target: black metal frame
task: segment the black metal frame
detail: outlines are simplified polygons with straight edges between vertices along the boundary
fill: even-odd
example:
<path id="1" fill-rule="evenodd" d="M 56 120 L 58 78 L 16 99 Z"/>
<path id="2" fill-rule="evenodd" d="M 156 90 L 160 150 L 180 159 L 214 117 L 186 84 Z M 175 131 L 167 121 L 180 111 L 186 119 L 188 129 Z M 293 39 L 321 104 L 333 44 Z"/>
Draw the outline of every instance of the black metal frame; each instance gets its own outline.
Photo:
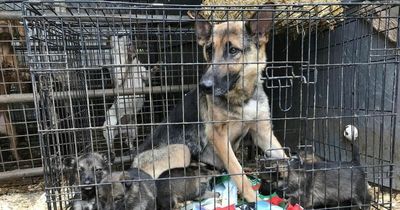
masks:
<path id="1" fill-rule="evenodd" d="M 139 144 L 167 116 L 167 111 L 177 104 L 188 90 L 196 86 L 203 70 L 209 64 L 203 60 L 201 49 L 197 46 L 193 28 L 194 21 L 185 16 L 187 10 L 199 11 L 206 9 L 217 11 L 229 11 L 229 9 L 217 7 L 136 3 L 80 1 L 62 2 L 44 1 L 24 3 L 24 16 L 25 31 L 31 31 L 27 40 L 30 69 L 33 75 L 35 103 L 38 116 L 39 134 L 44 166 L 49 208 L 57 208 L 68 203 L 68 196 L 64 197 L 63 192 L 74 187 L 62 184 L 63 171 L 53 165 L 61 165 L 63 157 L 71 155 L 76 157 L 84 153 L 96 151 L 111 151 L 101 134 L 104 116 L 114 99 L 109 96 L 140 95 L 146 98 L 142 108 L 129 124 L 109 126 L 120 129 L 136 129 L 135 145 Z M 351 150 L 341 143 L 341 129 L 347 124 L 357 124 L 361 140 L 357 143 L 360 148 L 362 164 L 366 168 L 368 180 L 381 190 L 388 189 L 392 193 L 396 126 L 399 59 L 398 54 L 399 44 L 390 39 L 389 33 L 396 32 L 399 40 L 399 27 L 390 28 L 389 21 L 397 18 L 390 9 L 399 10 L 399 4 L 390 3 L 302 4 L 295 6 L 288 4 L 276 5 L 276 21 L 286 22 L 286 26 L 277 26 L 273 28 L 268 50 L 268 68 L 263 78 L 266 82 L 266 90 L 270 98 L 275 132 L 284 145 L 292 147 L 309 144 L 314 146 L 318 155 L 332 161 L 349 160 Z M 123 68 L 141 68 L 149 69 L 157 65 L 159 70 L 147 84 L 138 89 L 113 88 L 112 71 L 120 75 Z M 140 64 L 112 64 L 113 55 L 110 37 L 127 35 L 132 38 Z M 378 198 L 384 193 L 379 191 L 377 197 L 374 193 L 374 207 L 391 208 L 392 197 L 383 201 Z M 117 157 L 122 157 L 127 148 L 121 137 L 115 138 Z M 336 6 L 343 7 L 343 13 L 323 17 L 317 16 Z M 319 25 L 321 20 L 334 20 L 331 30 L 325 25 Z M 373 25 L 375 20 L 387 25 L 383 28 Z M 312 11 L 319 6 L 327 7 L 316 13 Z M 252 6 L 241 10 L 255 10 Z"/>

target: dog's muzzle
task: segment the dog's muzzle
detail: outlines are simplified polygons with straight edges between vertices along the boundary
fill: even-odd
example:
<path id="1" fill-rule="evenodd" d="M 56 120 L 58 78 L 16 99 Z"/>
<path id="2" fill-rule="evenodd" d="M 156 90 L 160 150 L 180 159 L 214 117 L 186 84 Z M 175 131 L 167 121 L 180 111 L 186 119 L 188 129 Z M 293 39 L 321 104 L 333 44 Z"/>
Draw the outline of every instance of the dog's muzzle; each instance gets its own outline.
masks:
<path id="1" fill-rule="evenodd" d="M 201 91 L 207 94 L 212 94 L 213 89 L 214 85 L 214 81 L 213 81 L 210 79 L 202 79 L 200 82 L 199 86 Z"/>
<path id="2" fill-rule="evenodd" d="M 205 81 L 201 81 L 199 85 L 200 87 L 200 91 L 201 91 L 206 94 L 209 95 L 213 94 L 216 97 L 221 97 L 225 95 L 228 92 L 227 89 L 223 89 L 218 87 L 217 88 L 215 84 L 209 80 L 203 80 Z"/>
<path id="3" fill-rule="evenodd" d="M 235 85 L 239 78 L 239 74 L 234 74 L 234 73 L 223 75 L 225 76 L 220 77 L 216 77 L 212 74 L 208 74 L 206 73 L 201 79 L 199 84 L 200 90 L 201 91 L 206 94 L 212 94 L 217 97 L 219 97 L 223 96 L 233 89 L 234 85 Z"/>

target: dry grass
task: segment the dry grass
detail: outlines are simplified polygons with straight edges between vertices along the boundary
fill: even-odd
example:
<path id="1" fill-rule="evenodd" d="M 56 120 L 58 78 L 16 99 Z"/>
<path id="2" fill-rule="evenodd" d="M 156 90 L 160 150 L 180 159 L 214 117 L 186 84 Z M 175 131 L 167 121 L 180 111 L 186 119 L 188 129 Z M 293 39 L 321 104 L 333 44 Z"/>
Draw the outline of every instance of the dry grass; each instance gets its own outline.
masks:
<path id="1" fill-rule="evenodd" d="M 20 185 L 17 183 L 22 181 L 18 180 L 5 184 L 0 185 L 0 210 L 20 210 L 24 209 L 31 210 L 43 210 L 47 209 L 44 193 L 44 183 L 42 177 L 37 179 L 30 180 L 30 184 L 24 184 Z"/>
<path id="2" fill-rule="evenodd" d="M 251 16 L 254 12 L 249 10 L 255 9 L 261 5 L 268 3 L 281 4 L 287 4 L 285 5 L 280 5 L 273 7 L 276 10 L 275 25 L 277 31 L 288 28 L 298 34 L 303 32 L 301 28 L 306 28 L 310 25 L 318 24 L 319 29 L 328 28 L 333 29 L 338 19 L 334 19 L 342 16 L 344 10 L 341 5 L 306 5 L 309 3 L 321 2 L 332 3 L 339 3 L 342 1 L 336 0 L 295 0 L 297 1 L 291 0 L 203 0 L 202 6 L 204 5 L 201 15 L 207 19 L 212 20 L 239 20 L 251 18 Z M 309 17 L 318 17 L 318 19 L 308 20 Z M 227 6 L 225 5 L 236 5 L 234 6 Z"/>
<path id="3" fill-rule="evenodd" d="M 378 203 L 389 203 L 390 199 L 390 194 L 387 190 L 383 190 L 382 192 L 382 188 L 376 186 L 369 188 L 370 195 L 373 195 L 374 201 Z M 392 209 L 399 209 L 400 207 L 400 191 L 394 191 L 392 195 Z M 372 208 L 370 209 L 375 209 L 384 210 L 389 209 L 382 206 L 377 207 L 379 208 Z"/>

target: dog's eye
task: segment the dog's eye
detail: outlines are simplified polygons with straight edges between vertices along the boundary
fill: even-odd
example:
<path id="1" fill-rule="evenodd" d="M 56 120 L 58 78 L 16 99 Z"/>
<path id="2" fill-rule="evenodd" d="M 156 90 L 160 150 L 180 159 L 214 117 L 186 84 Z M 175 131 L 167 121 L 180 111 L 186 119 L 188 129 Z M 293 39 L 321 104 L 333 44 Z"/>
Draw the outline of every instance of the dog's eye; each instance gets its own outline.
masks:
<path id="1" fill-rule="evenodd" d="M 240 49 L 234 47 L 230 47 L 229 49 L 229 53 L 232 55 L 235 55 L 240 52 Z"/>
<path id="2" fill-rule="evenodd" d="M 98 173 L 102 172 L 104 170 L 101 168 L 97 168 L 94 170 Z"/>

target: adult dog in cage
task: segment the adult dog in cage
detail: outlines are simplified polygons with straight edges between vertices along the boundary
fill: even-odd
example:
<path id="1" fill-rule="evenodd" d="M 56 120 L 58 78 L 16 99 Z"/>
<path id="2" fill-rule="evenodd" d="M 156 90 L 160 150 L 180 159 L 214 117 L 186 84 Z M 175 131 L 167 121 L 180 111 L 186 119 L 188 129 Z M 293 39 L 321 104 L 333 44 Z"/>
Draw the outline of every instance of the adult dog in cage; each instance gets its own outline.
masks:
<path id="1" fill-rule="evenodd" d="M 71 209 L 76 210 L 96 209 L 97 202 L 96 197 L 96 190 L 94 184 L 98 183 L 109 174 L 109 169 L 108 164 L 114 160 L 114 156 L 112 153 L 109 155 L 105 153 L 104 154 L 96 153 L 89 153 L 76 157 L 67 157 L 63 159 L 63 171 L 68 181 L 68 185 L 78 186 L 79 185 L 83 185 L 80 190 L 80 195 L 76 194 L 72 203 L 71 204 Z"/>
<path id="2" fill-rule="evenodd" d="M 231 174 L 243 174 L 243 169 L 234 153 L 239 147 L 241 139 L 249 132 L 252 136 L 254 143 L 270 156 L 277 158 L 285 158 L 286 155 L 272 130 L 272 124 L 270 120 L 270 111 L 268 98 L 265 92 L 261 74 L 266 65 L 266 45 L 268 41 L 268 35 L 273 23 L 273 11 L 268 7 L 255 13 L 252 18 L 247 21 L 232 21 L 219 23 L 213 25 L 202 17 L 199 13 L 189 12 L 189 16 L 195 19 L 195 28 L 198 44 L 204 48 L 204 56 L 207 62 L 211 63 L 201 79 L 199 92 L 196 88 L 189 93 L 183 98 L 184 103 L 177 106 L 163 122 L 169 124 L 159 126 L 148 140 L 139 147 L 138 151 L 150 149 L 154 146 L 161 146 L 170 143 L 185 143 L 190 148 L 192 156 L 205 163 L 211 164 L 219 168 L 225 168 Z M 250 202 L 256 202 L 256 193 L 252 188 L 249 180 L 238 175 L 232 177 L 245 199 Z M 185 122 L 184 126 L 178 122 Z"/>
<path id="3" fill-rule="evenodd" d="M 148 70 L 142 66 L 138 59 L 132 42 L 127 35 L 117 35 L 111 37 L 111 49 L 113 64 L 113 66 L 109 69 L 114 79 L 114 85 L 117 90 L 139 90 L 143 88 L 150 78 L 150 72 L 153 70 Z M 117 135 L 126 135 L 126 144 L 132 149 L 133 147 L 132 142 L 128 140 L 136 137 L 136 128 L 123 129 L 119 129 L 114 126 L 121 124 L 122 117 L 129 115 L 135 115 L 142 109 L 144 102 L 144 95 L 135 94 L 131 96 L 122 96 L 118 94 L 111 107 L 107 111 L 105 115 L 105 120 L 103 126 L 103 135 L 112 150 L 114 146 L 114 140 Z"/>
<path id="4" fill-rule="evenodd" d="M 12 44 L 13 38 L 12 33 L 17 33 L 7 27 L 0 27 L 0 70 L 1 68 L 0 77 L 0 95 L 10 94 L 10 91 L 14 89 L 19 89 L 19 91 L 24 93 L 31 92 L 31 85 L 26 81 L 30 81 L 30 76 L 29 72 L 23 71 L 22 68 L 18 67 L 17 57 L 16 56 Z M 0 135 L 4 135 L 8 137 L 10 141 L 10 147 L 12 154 L 17 162 L 21 159 L 19 153 L 18 155 L 17 146 L 18 140 L 17 136 L 18 134 L 15 127 L 12 122 L 8 106 L 5 104 L 0 104 Z M 2 20 L 0 20 L 0 25 L 19 25 L 19 23 L 17 22 Z M 18 35 L 23 37 L 24 32 L 18 28 Z"/>
<path id="5" fill-rule="evenodd" d="M 293 155 L 287 163 L 280 162 L 277 164 L 279 176 L 275 190 L 284 194 L 289 198 L 290 202 L 295 203 L 299 202 L 304 208 L 321 208 L 343 206 L 352 206 L 351 209 L 370 209 L 371 196 L 368 191 L 368 186 L 366 180 L 366 175 L 361 165 L 360 160 L 359 149 L 353 142 L 358 136 L 358 132 L 356 127 L 349 125 L 344 129 L 344 139 L 351 142 L 352 148 L 352 161 L 310 161 L 305 161 L 300 155 Z"/>

